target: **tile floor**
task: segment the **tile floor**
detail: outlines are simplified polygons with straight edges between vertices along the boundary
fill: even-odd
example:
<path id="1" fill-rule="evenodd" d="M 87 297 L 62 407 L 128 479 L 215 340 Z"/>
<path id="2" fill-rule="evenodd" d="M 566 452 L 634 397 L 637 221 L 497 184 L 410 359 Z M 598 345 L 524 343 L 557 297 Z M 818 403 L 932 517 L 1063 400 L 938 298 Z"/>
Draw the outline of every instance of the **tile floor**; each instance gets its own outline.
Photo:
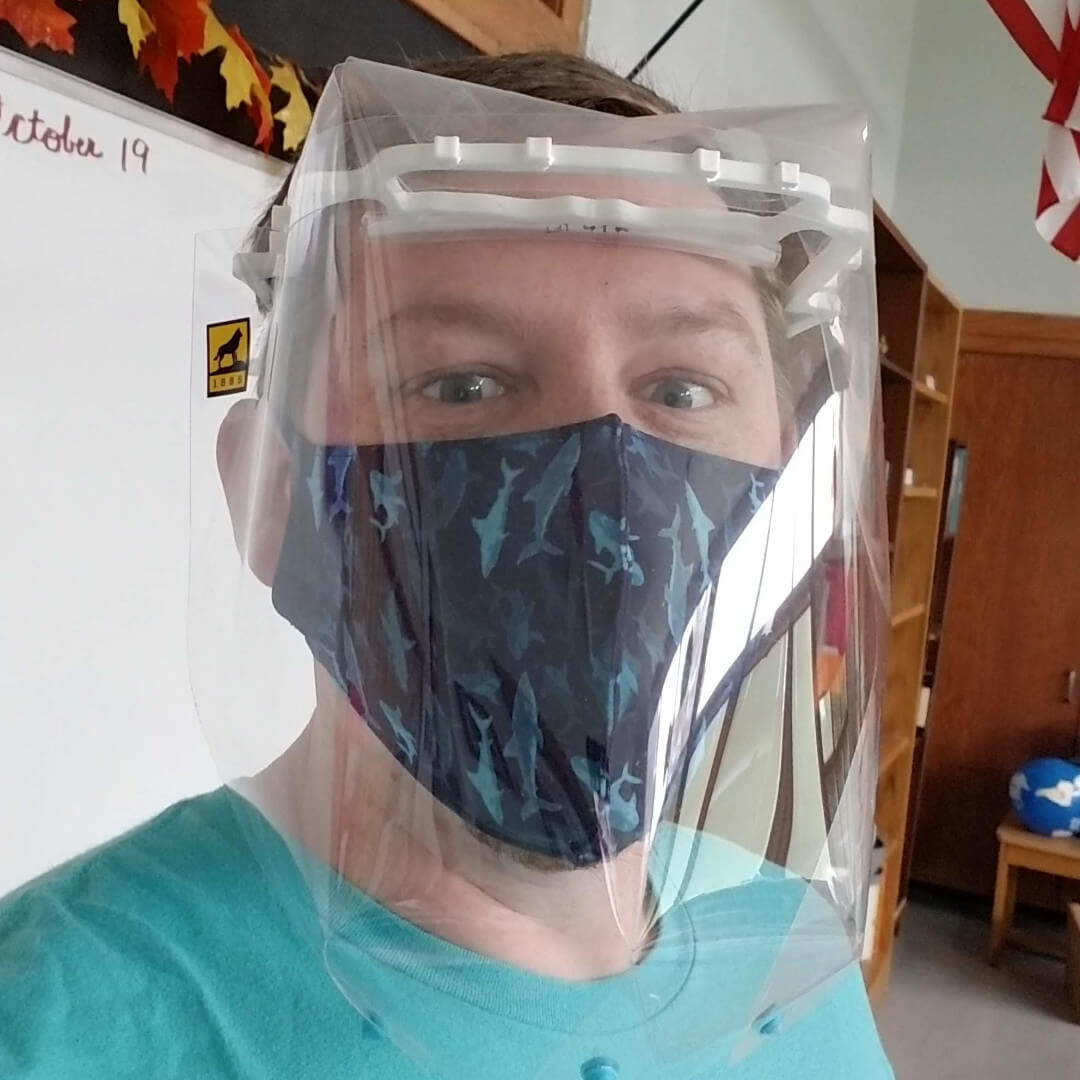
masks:
<path id="1" fill-rule="evenodd" d="M 904 914 L 890 991 L 878 1014 L 881 1035 L 899 1080 L 1080 1080 L 1080 1024 L 1071 1019 L 1064 984 L 1064 963 L 1008 949 L 996 969 L 986 963 L 990 907 L 932 893 L 914 893 Z"/>

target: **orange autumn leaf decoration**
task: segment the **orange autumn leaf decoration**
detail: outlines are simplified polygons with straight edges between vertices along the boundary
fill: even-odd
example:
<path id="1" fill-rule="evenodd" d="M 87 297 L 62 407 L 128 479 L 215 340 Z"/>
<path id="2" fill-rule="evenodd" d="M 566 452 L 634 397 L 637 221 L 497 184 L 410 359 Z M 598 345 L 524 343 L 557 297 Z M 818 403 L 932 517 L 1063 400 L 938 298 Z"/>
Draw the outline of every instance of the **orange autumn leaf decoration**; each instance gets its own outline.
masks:
<path id="1" fill-rule="evenodd" d="M 58 7 L 54 0 L 0 0 L 0 22 L 9 22 L 28 48 L 43 45 L 55 51 L 74 54 L 74 41 L 70 31 L 76 22 L 76 18 Z"/>
<path id="2" fill-rule="evenodd" d="M 149 72 L 153 81 L 170 103 L 174 102 L 175 90 L 179 75 L 178 60 L 187 61 L 201 50 L 204 41 L 206 22 L 206 11 L 200 0 L 144 0 L 143 8 L 153 27 L 153 33 L 145 40 L 138 55 L 140 70 Z"/>
<path id="3" fill-rule="evenodd" d="M 231 110 L 245 106 L 255 128 L 255 145 L 269 152 L 273 142 L 275 118 L 283 124 L 283 149 L 292 152 L 304 142 L 313 114 L 303 86 L 318 92 L 304 71 L 283 58 L 272 56 L 269 76 L 237 25 L 225 28 L 212 10 L 211 0 L 115 0 L 117 19 L 125 30 L 140 71 L 147 73 L 172 106 L 179 78 L 179 62 L 221 51 L 219 71 L 225 83 L 227 108 Z M 71 31 L 78 19 L 58 6 L 57 0 L 0 0 L 0 22 L 10 23 L 27 47 L 43 46 L 74 55 L 75 43 Z M 274 114 L 270 98 L 272 85 L 285 94 L 287 103 Z"/>
<path id="4" fill-rule="evenodd" d="M 200 54 L 206 55 L 220 49 L 224 50 L 219 70 L 226 86 L 226 105 L 230 110 L 245 105 L 256 130 L 255 145 L 265 150 L 269 149 L 273 139 L 273 116 L 269 97 L 271 81 L 236 25 L 226 30 L 208 6 L 204 4 L 205 35 Z"/>

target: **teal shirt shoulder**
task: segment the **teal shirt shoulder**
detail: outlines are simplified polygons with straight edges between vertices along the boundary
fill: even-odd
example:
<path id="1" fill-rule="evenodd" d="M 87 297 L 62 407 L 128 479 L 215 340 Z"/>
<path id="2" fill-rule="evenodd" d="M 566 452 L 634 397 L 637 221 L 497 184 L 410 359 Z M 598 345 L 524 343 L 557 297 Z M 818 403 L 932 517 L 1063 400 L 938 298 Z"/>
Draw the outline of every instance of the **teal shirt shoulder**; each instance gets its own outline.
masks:
<path id="1" fill-rule="evenodd" d="M 306 1080 L 411 1080 L 426 1077 L 478 1080 L 579 1080 L 585 1062 L 604 1058 L 618 1066 L 610 1079 L 776 1080 L 848 1077 L 891 1079 L 857 966 L 851 965 L 831 980 L 800 1015 L 778 1016 L 748 1054 L 737 1053 L 734 1038 L 709 1036 L 732 987 L 753 982 L 755 960 L 716 949 L 703 929 L 712 920 L 775 918 L 801 900 L 792 883 L 761 882 L 692 899 L 673 914 L 677 930 L 645 959 L 633 976 L 580 984 L 540 978 L 441 942 L 355 893 L 343 932 L 325 949 L 317 919 L 286 849 L 250 807 L 223 790 L 174 805 L 149 823 L 41 877 L 0 902 L 0 1077 L 44 1080 L 140 1077 L 302 1077 Z M 389 1017 L 410 1016 L 407 1032 L 395 1032 L 375 1008 L 359 1014 L 327 975 L 326 962 Z M 283 863 L 269 877 L 248 843 L 245 828 L 265 829 L 266 850 Z M 280 896 L 291 870 L 295 897 Z M 378 962 L 374 956 L 408 958 L 398 965 Z M 661 1069 L 655 1062 L 678 1057 L 680 1065 Z M 665 1042 L 679 1053 L 664 1055 Z"/>

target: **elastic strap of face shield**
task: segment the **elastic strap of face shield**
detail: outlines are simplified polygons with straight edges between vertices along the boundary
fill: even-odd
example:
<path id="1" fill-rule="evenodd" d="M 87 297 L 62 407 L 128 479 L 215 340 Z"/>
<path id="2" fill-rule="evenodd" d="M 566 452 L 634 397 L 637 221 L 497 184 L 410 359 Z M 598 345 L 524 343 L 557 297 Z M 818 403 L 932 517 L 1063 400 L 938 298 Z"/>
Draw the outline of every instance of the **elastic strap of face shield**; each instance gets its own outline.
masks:
<path id="1" fill-rule="evenodd" d="M 288 204 L 283 202 L 271 206 L 266 223 L 255 228 L 248 239 L 244 250 L 234 253 L 232 263 L 232 275 L 247 286 L 254 295 L 259 313 L 264 317 L 256 330 L 250 353 L 248 377 L 255 380 L 260 396 L 273 334 L 273 315 L 279 282 L 284 273 L 285 257 L 291 214 Z"/>

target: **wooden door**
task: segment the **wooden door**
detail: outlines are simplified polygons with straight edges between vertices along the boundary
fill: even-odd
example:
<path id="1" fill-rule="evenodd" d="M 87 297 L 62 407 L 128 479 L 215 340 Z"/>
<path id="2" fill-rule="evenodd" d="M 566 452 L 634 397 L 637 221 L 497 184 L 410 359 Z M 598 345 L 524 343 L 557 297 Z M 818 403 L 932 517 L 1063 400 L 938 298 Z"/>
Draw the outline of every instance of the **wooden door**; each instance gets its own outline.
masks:
<path id="1" fill-rule="evenodd" d="M 965 320 L 951 434 L 969 447 L 968 474 L 954 556 L 927 737 L 925 773 L 915 844 L 913 878 L 985 895 L 992 892 L 996 854 L 995 829 L 1007 809 L 1007 783 L 1015 768 L 1034 755 L 1071 755 L 1077 745 L 1080 709 L 1064 702 L 1066 669 L 1080 666 L 1080 321 L 971 313 Z"/>

